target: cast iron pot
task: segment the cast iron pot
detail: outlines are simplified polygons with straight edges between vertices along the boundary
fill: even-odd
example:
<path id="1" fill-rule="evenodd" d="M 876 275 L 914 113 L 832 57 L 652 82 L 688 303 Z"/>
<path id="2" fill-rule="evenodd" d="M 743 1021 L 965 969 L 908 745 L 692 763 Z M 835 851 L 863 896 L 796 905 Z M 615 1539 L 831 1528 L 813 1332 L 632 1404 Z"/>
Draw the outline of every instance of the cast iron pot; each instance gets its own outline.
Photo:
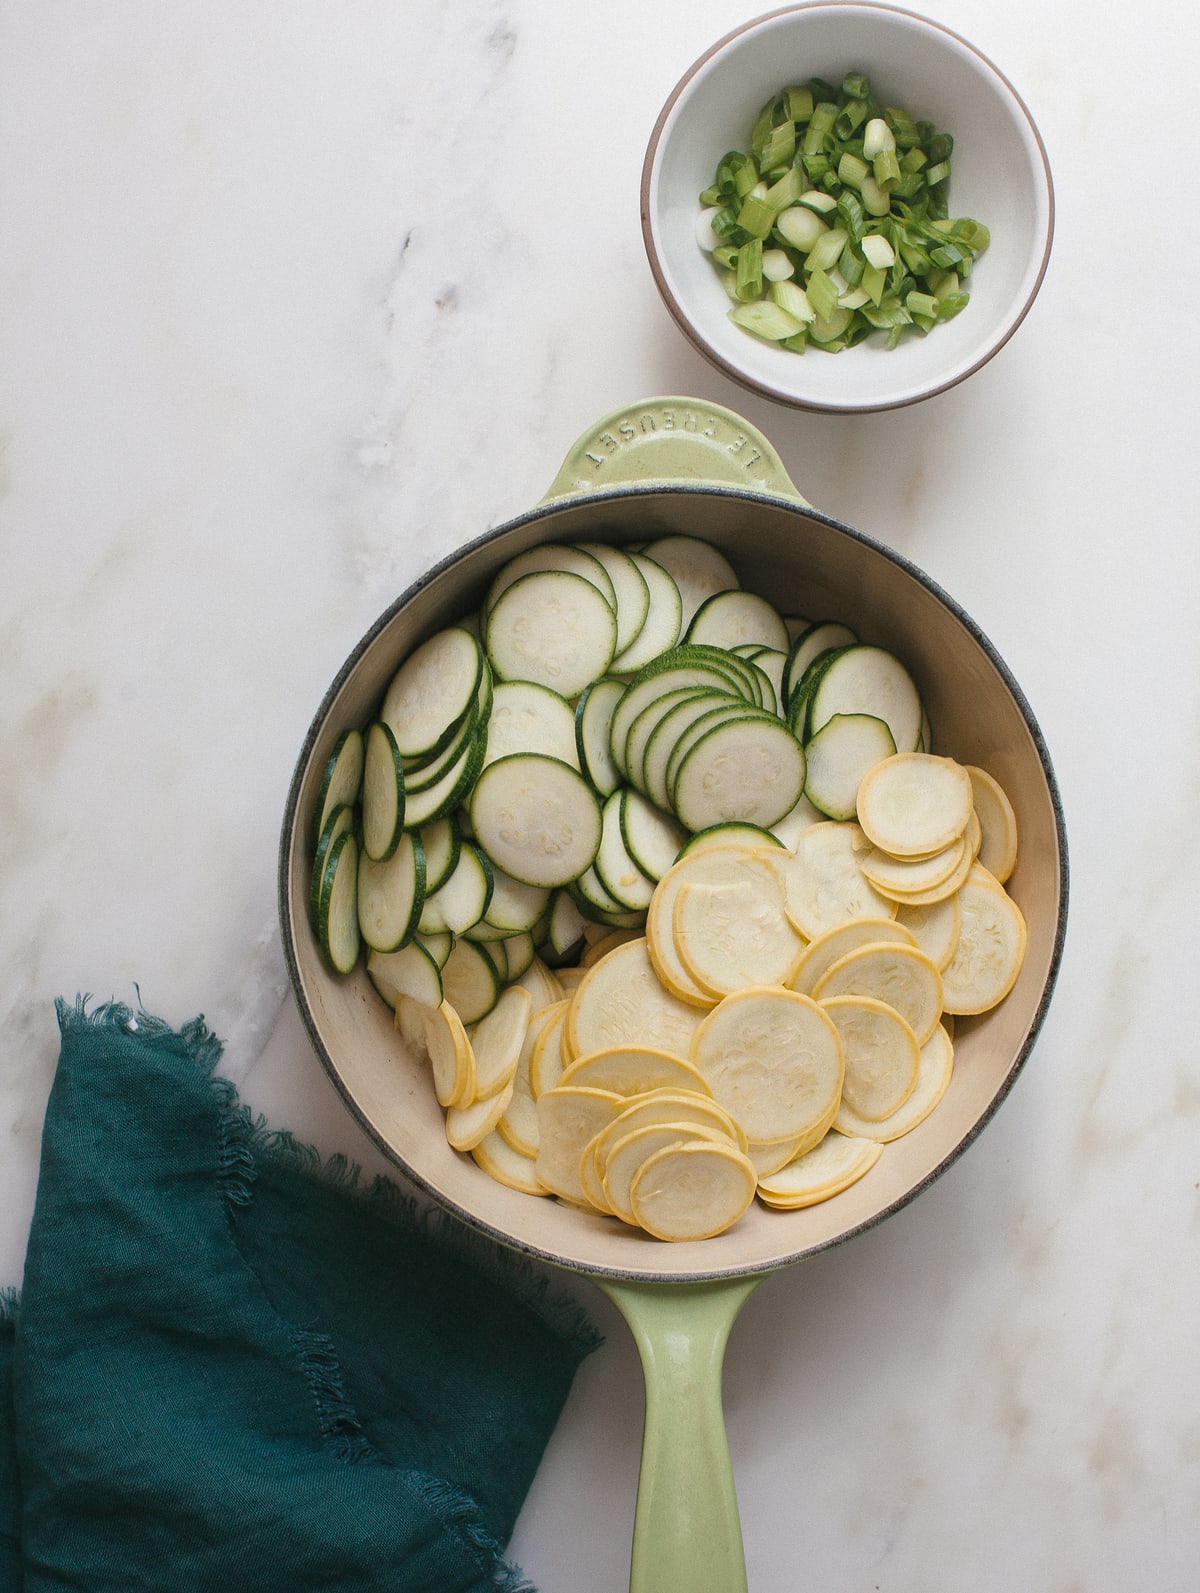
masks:
<path id="1" fill-rule="evenodd" d="M 766 1275 L 850 1238 L 908 1204 L 971 1144 L 1009 1091 L 1044 1020 L 1061 957 L 1067 902 L 1067 853 L 1061 805 L 1049 756 L 1031 708 L 1003 661 L 967 614 L 924 573 L 883 545 L 815 510 L 796 491 L 771 444 L 749 424 L 721 406 L 688 398 L 656 398 L 607 416 L 575 443 L 546 497 L 533 510 L 480 537 L 432 569 L 395 602 L 355 647 L 324 696 L 301 751 L 287 800 L 280 853 L 280 912 L 285 955 L 299 1010 L 318 1056 L 350 1110 L 382 1150 L 436 1201 L 503 1246 L 590 1277 L 618 1306 L 637 1340 L 646 1384 L 645 1424 L 630 1586 L 634 1593 L 736 1593 L 747 1585 L 721 1401 L 721 1370 L 728 1333 L 745 1298 Z M 781 611 L 842 620 L 905 660 L 923 693 L 940 751 L 988 768 L 1008 791 L 1020 825 L 1020 857 L 1008 887 L 1029 923 L 1028 949 L 1016 987 L 993 1013 L 956 1022 L 954 1077 L 942 1102 L 920 1127 L 892 1145 L 859 1184 L 823 1204 L 791 1213 L 754 1206 L 732 1230 L 702 1242 L 664 1244 L 611 1219 L 504 1188 L 448 1145 L 427 1070 L 405 1051 L 387 1010 L 361 970 L 345 980 L 327 971 L 308 916 L 308 820 L 330 749 L 344 728 L 368 723 L 401 659 L 431 631 L 474 610 L 501 564 L 536 543 L 577 539 L 639 542 L 672 531 L 706 537 L 726 552 L 746 586 L 767 595 Z"/>

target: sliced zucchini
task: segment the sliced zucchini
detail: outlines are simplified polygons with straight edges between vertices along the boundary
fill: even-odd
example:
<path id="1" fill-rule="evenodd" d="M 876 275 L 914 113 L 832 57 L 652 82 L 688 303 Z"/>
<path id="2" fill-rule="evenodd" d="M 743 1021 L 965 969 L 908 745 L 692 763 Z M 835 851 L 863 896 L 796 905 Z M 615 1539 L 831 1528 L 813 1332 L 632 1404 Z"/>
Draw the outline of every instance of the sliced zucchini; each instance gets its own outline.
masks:
<path id="1" fill-rule="evenodd" d="M 391 953 L 369 949 L 366 960 L 366 971 L 379 995 L 394 1010 L 400 997 L 405 994 L 429 1007 L 438 1007 L 444 997 L 439 966 L 424 945 L 415 939 Z"/>
<path id="2" fill-rule="evenodd" d="M 452 949 L 455 937 L 448 931 L 421 931 L 419 928 L 411 943 L 420 945 L 430 956 L 440 970 L 444 965 Z"/>
<path id="3" fill-rule="evenodd" d="M 810 719 L 811 700 L 816 687 L 826 670 L 844 649 L 835 647 L 822 651 L 809 664 L 795 689 L 789 697 L 786 710 L 786 719 L 793 732 L 803 744 L 811 734 Z"/>
<path id="4" fill-rule="evenodd" d="M 688 839 L 688 832 L 673 815 L 663 812 L 638 791 L 626 787 L 620 794 L 619 816 L 622 839 L 632 861 L 650 880 L 657 882 L 673 863 Z"/>
<path id="5" fill-rule="evenodd" d="M 514 878 L 492 861 L 493 890 L 484 918 L 487 923 L 501 932 L 501 937 L 532 930 L 541 919 L 549 906 L 550 892 L 548 887 L 529 884 Z"/>
<path id="6" fill-rule="evenodd" d="M 362 938 L 371 949 L 390 953 L 406 944 L 416 930 L 425 898 L 425 869 L 423 848 L 416 832 L 403 830 L 398 845 L 385 860 L 373 860 L 362 850 L 358 861 L 357 902 L 358 919 Z"/>
<path id="7" fill-rule="evenodd" d="M 537 950 L 534 935 L 528 930 L 507 937 L 502 943 L 505 951 L 507 972 L 506 977 L 510 983 L 518 979 L 532 966 Z"/>
<path id="8" fill-rule="evenodd" d="M 614 707 L 610 735 L 613 760 L 624 777 L 629 777 L 624 760 L 625 743 L 633 723 L 645 709 L 669 692 L 685 686 L 695 689 L 719 689 L 751 701 L 755 699 L 743 661 L 721 654 L 716 649 L 701 651 L 674 648 L 644 666 L 630 681 L 622 697 Z"/>
<path id="9" fill-rule="evenodd" d="M 492 861 L 512 877 L 531 885 L 552 887 L 569 883 L 591 865 L 600 842 L 601 819 L 599 798 L 580 772 L 559 761 L 536 754 L 513 754 L 484 767 L 468 800 L 473 833 Z"/>
<path id="10" fill-rule="evenodd" d="M 402 758 L 407 794 L 425 790 L 442 780 L 446 772 L 459 757 L 468 742 L 483 732 L 489 720 L 493 697 L 492 671 L 485 659 L 475 700 L 469 710 L 442 745 L 431 753 Z"/>
<path id="11" fill-rule="evenodd" d="M 663 780 L 669 804 L 673 809 L 675 804 L 675 786 L 681 764 L 696 744 L 720 725 L 728 722 L 783 723 L 761 709 L 749 704 L 733 701 L 715 705 L 709 712 L 698 717 L 678 735 L 666 761 Z M 743 816 L 739 814 L 730 814 L 725 817 Z"/>
<path id="12" fill-rule="evenodd" d="M 839 621 L 825 620 L 808 625 L 790 647 L 784 673 L 783 698 L 785 705 L 789 704 L 810 664 L 821 654 L 833 648 L 854 645 L 859 639 L 854 629 Z"/>
<path id="13" fill-rule="evenodd" d="M 609 893 L 599 878 L 595 866 L 589 866 L 568 888 L 585 917 L 591 922 L 614 928 L 639 928 L 645 923 L 645 910 L 625 908 Z"/>
<path id="14" fill-rule="evenodd" d="M 606 892 L 621 908 L 631 911 L 647 909 L 653 894 L 654 880 L 645 874 L 631 855 L 625 843 L 621 822 L 621 803 L 624 792 L 618 789 L 605 801 L 602 812 L 602 829 L 600 842 L 593 866 L 597 877 Z"/>
<path id="15" fill-rule="evenodd" d="M 590 580 L 565 570 L 547 569 L 524 574 L 501 592 L 486 615 L 485 638 L 488 657 L 499 680 L 525 680 L 545 685 L 572 699 L 608 670 L 616 648 L 616 616 L 611 604 Z"/>
<path id="16" fill-rule="evenodd" d="M 452 872 L 457 862 L 461 848 L 461 832 L 455 814 L 446 814 L 422 826 L 419 832 L 425 855 L 426 879 L 426 892 L 431 895 L 438 890 Z"/>
<path id="17" fill-rule="evenodd" d="M 453 812 L 460 804 L 473 784 L 483 763 L 486 746 L 486 731 L 476 733 L 468 739 L 454 762 L 433 786 L 414 791 L 410 786 L 406 792 L 406 823 L 413 828 L 421 828 Z"/>
<path id="18" fill-rule="evenodd" d="M 678 587 L 670 574 L 656 562 L 640 553 L 631 551 L 630 556 L 646 583 L 650 594 L 650 601 L 646 619 L 639 634 L 624 650 L 617 653 L 610 667 L 614 673 L 631 674 L 679 641 L 683 626 L 683 606 Z"/>
<path id="19" fill-rule="evenodd" d="M 606 796 L 620 784 L 621 776 L 612 756 L 610 731 L 613 712 L 625 689 L 625 683 L 610 676 L 605 676 L 591 683 L 579 697 L 575 712 L 575 738 L 578 767 L 601 796 Z"/>
<path id="20" fill-rule="evenodd" d="M 371 723 L 366 733 L 362 785 L 362 844 L 365 855 L 374 861 L 382 861 L 391 855 L 399 841 L 405 814 L 405 784 L 403 766 L 393 733 L 385 720 Z"/>
<path id="21" fill-rule="evenodd" d="M 671 800 L 667 777 L 667 767 L 680 739 L 692 725 L 716 710 L 744 712 L 749 706 L 744 699 L 721 690 L 714 689 L 702 692 L 693 692 L 668 704 L 657 723 L 652 726 L 641 753 L 636 770 L 631 767 L 630 782 L 658 807 L 664 810 L 669 810 Z"/>
<path id="22" fill-rule="evenodd" d="M 618 654 L 629 648 L 639 636 L 647 620 L 651 606 L 651 594 L 645 575 L 635 560 L 623 548 L 601 543 L 585 542 L 576 545 L 599 561 L 606 569 L 612 584 L 617 625 L 616 649 Z"/>
<path id="23" fill-rule="evenodd" d="M 742 819 L 768 828 L 791 810 L 803 792 L 805 780 L 805 754 L 783 720 L 764 714 L 727 718 L 694 741 L 678 766 L 673 785 L 673 805 L 680 822 L 693 832 L 729 819 Z"/>
<path id="24" fill-rule="evenodd" d="M 477 924 L 485 917 L 491 898 L 494 880 L 491 864 L 478 845 L 464 840 L 461 845 L 458 860 L 453 871 L 435 893 L 426 897 L 419 921 L 419 930 L 422 935 L 447 931 L 454 935 L 460 935 Z"/>
<path id="25" fill-rule="evenodd" d="M 720 822 L 692 834 L 680 849 L 680 855 L 693 854 L 708 847 L 738 844 L 752 846 L 776 846 L 782 849 L 784 843 L 770 830 L 758 825 L 739 820 L 729 820 Z"/>
<path id="26" fill-rule="evenodd" d="M 496 684 L 487 729 L 485 764 L 514 752 L 540 752 L 579 768 L 575 711 L 560 693 L 544 685 L 522 680 L 508 680 Z"/>
<path id="27" fill-rule="evenodd" d="M 643 780 L 643 763 L 645 746 L 661 721 L 675 706 L 698 695 L 706 694 L 713 688 L 686 684 L 672 687 L 655 696 L 641 708 L 627 725 L 620 753 L 624 776 L 630 783 L 641 787 Z"/>
<path id="28" fill-rule="evenodd" d="M 355 806 L 360 794 L 364 759 L 364 738 L 360 729 L 352 728 L 340 734 L 326 763 L 311 819 L 310 834 L 310 846 L 313 852 L 333 808 L 343 805 Z"/>
<path id="29" fill-rule="evenodd" d="M 812 691 L 809 704 L 808 735 L 813 735 L 836 714 L 870 714 L 885 721 L 891 733 L 897 752 L 914 752 L 920 745 L 923 711 L 920 695 L 907 669 L 893 654 L 878 646 L 861 643 L 842 649 L 824 671 Z"/>
<path id="30" fill-rule="evenodd" d="M 317 921 L 320 895 L 324 879 L 324 867 L 330 846 L 341 834 L 355 827 L 356 810 L 351 804 L 340 804 L 331 809 L 317 843 L 310 884 L 310 903 L 314 925 Z"/>
<path id="31" fill-rule="evenodd" d="M 686 640 L 718 646 L 730 650 L 744 643 L 759 643 L 786 654 L 791 645 L 784 619 L 769 601 L 756 593 L 739 589 L 726 589 L 705 599 L 694 615 L 685 634 Z"/>
<path id="32" fill-rule="evenodd" d="M 542 957 L 553 966 L 561 966 L 575 959 L 581 951 L 587 922 L 575 898 L 567 888 L 559 888 L 553 892 L 547 923 L 546 938 L 542 948 Z"/>
<path id="33" fill-rule="evenodd" d="M 570 543 L 543 543 L 530 548 L 510 559 L 496 575 L 482 605 L 481 618 L 485 634 L 488 619 L 497 601 L 510 586 L 528 574 L 548 572 L 570 573 L 588 581 L 601 593 L 610 609 L 615 612 L 617 601 L 615 589 L 607 568 L 587 547 Z"/>
<path id="34" fill-rule="evenodd" d="M 389 684 L 379 716 L 390 726 L 402 757 L 408 758 L 434 753 L 445 746 L 476 704 L 484 660 L 479 640 L 465 627 L 453 626 L 439 631 L 418 646 L 399 667 Z"/>
<path id="35" fill-rule="evenodd" d="M 495 1007 L 503 981 L 495 963 L 483 944 L 463 938 L 457 940 L 441 973 L 444 998 L 455 1010 L 465 1025 L 477 1022 Z"/>
<path id="36" fill-rule="evenodd" d="M 359 850 L 357 837 L 353 829 L 342 832 L 330 845 L 326 858 L 324 876 L 320 890 L 317 920 L 318 937 L 324 953 L 335 972 L 349 974 L 357 964 L 362 946 L 357 911 L 357 885 Z"/>
<path id="37" fill-rule="evenodd" d="M 644 551 L 653 560 L 658 563 L 674 578 L 682 597 L 684 631 L 705 598 L 715 593 L 740 587 L 740 580 L 726 556 L 712 544 L 702 539 L 681 533 L 674 533 L 648 542 Z"/>
<path id="38" fill-rule="evenodd" d="M 859 785 L 866 773 L 876 764 L 895 753 L 895 744 L 890 730 L 883 720 L 869 714 L 835 714 L 805 745 L 807 767 L 804 793 L 815 807 L 828 818 L 846 821 L 856 818 Z"/>
<path id="39" fill-rule="evenodd" d="M 771 647 L 754 647 L 746 649 L 743 655 L 759 669 L 770 683 L 771 692 L 763 704 L 782 714 L 784 703 L 784 689 L 783 682 L 788 656 L 786 652 Z"/>

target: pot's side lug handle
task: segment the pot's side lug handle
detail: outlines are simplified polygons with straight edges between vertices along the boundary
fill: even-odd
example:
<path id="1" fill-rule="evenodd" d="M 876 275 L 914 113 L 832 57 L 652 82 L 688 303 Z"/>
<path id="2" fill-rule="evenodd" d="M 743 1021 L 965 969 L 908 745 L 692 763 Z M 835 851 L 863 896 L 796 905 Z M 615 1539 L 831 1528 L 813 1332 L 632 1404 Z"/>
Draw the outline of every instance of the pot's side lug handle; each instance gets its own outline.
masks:
<path id="1" fill-rule="evenodd" d="M 676 485 L 706 485 L 734 486 L 775 495 L 810 508 L 793 483 L 773 446 L 756 428 L 730 410 L 708 401 L 682 397 L 659 397 L 616 410 L 588 429 L 572 446 L 543 503 L 575 494 L 660 482 Z"/>
<path id="2" fill-rule="evenodd" d="M 691 1284 L 628 1283 L 599 1278 L 595 1280 L 625 1317 L 637 1343 L 645 1379 L 646 1405 L 629 1593 L 746 1593 L 747 1585 L 742 1536 L 723 1414 L 721 1380 L 725 1346 L 735 1318 L 759 1279 L 759 1275 Z"/>

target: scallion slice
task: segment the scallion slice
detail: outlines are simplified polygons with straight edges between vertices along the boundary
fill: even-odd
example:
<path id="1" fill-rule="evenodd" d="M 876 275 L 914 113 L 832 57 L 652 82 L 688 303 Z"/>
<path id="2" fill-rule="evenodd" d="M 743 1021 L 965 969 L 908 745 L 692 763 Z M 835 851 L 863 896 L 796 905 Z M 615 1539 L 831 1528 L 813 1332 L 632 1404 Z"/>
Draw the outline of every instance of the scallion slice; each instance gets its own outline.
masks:
<path id="1" fill-rule="evenodd" d="M 971 217 L 950 218 L 948 192 L 954 141 L 948 132 L 876 98 L 868 74 L 852 70 L 832 83 L 818 77 L 783 88 L 762 107 L 753 125 L 749 151 L 731 150 L 718 163 L 713 182 L 701 192 L 697 240 L 709 253 L 734 306 L 730 318 L 751 333 L 789 351 L 846 349 L 877 332 L 887 348 L 959 314 L 969 301 L 967 287 L 975 262 L 991 242 L 987 226 Z"/>

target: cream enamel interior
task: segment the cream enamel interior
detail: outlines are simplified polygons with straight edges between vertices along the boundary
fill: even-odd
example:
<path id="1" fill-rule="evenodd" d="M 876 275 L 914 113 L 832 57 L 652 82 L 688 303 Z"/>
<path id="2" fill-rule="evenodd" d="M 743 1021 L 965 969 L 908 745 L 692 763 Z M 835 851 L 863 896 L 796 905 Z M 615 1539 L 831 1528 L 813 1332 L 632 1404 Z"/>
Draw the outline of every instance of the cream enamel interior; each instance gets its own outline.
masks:
<path id="1" fill-rule="evenodd" d="M 396 603 L 349 658 L 318 712 L 297 767 L 285 817 L 280 860 L 281 922 L 286 955 L 303 1018 L 320 1058 L 348 1105 L 378 1144 L 440 1202 L 512 1247 L 587 1272 L 633 1278 L 698 1279 L 771 1269 L 839 1242 L 909 1200 L 969 1143 L 1007 1091 L 1039 1028 L 1061 954 L 1066 889 L 1065 843 L 1053 775 L 1036 722 L 1004 666 L 964 614 L 919 572 L 872 541 L 796 503 L 722 488 L 641 487 L 549 504 L 469 545 Z M 1021 826 L 1021 853 L 1009 889 L 1030 924 L 1027 958 L 1016 987 L 999 1010 L 957 1026 L 955 1075 L 947 1095 L 923 1126 L 889 1147 L 861 1182 L 829 1202 L 790 1213 L 754 1207 L 730 1232 L 702 1242 L 665 1244 L 618 1223 L 502 1187 L 448 1146 L 428 1073 L 406 1051 L 363 971 L 343 981 L 327 972 L 307 917 L 308 860 L 306 823 L 329 750 L 344 727 L 367 722 L 402 657 L 435 628 L 470 612 L 501 563 L 537 541 L 570 539 L 641 540 L 671 530 L 709 538 L 729 555 L 747 587 L 760 591 L 786 611 L 848 620 L 864 638 L 892 648 L 908 663 L 925 695 L 940 749 L 989 769 L 1009 792 Z"/>

